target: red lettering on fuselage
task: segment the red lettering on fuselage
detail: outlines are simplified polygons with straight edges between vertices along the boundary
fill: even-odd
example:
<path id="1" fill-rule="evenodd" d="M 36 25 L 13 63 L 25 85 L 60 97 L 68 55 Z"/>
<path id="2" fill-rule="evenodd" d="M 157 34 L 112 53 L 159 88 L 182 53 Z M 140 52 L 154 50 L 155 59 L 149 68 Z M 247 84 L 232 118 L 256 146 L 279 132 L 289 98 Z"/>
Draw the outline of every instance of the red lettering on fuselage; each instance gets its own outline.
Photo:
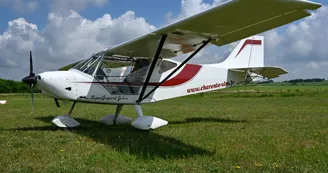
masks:
<path id="1" fill-rule="evenodd" d="M 230 82 L 216 83 L 217 84 L 208 85 L 204 85 L 200 87 L 187 89 L 187 93 L 193 93 L 202 91 L 209 90 L 217 89 L 229 86 L 233 87 L 231 86 L 233 86 L 235 82 L 231 80 Z"/>

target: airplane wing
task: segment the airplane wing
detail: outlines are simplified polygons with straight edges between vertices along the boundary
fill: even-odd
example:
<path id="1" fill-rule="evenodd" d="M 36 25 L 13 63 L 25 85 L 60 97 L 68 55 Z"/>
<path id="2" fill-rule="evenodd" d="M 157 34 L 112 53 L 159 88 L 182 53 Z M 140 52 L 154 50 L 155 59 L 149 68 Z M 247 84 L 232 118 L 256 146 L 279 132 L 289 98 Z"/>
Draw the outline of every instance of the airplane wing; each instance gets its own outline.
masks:
<path id="1" fill-rule="evenodd" d="M 162 35 L 166 33 L 167 37 L 160 55 L 163 58 L 169 58 L 173 57 L 196 50 L 206 40 L 211 39 L 210 43 L 219 46 L 225 45 L 233 42 L 286 24 L 311 15 L 308 11 L 320 8 L 320 4 L 304 0 L 232 0 L 198 14 L 179 21 L 129 41 L 123 43 L 108 49 L 107 52 L 110 55 L 119 55 L 137 57 L 153 57 L 156 51 Z"/>
<path id="2" fill-rule="evenodd" d="M 254 73 L 256 74 L 270 79 L 278 77 L 281 75 L 289 73 L 287 71 L 279 67 L 251 67 L 249 68 L 238 68 L 230 69 L 228 70 L 235 71 L 239 71 L 245 72 L 250 71 L 248 72 Z"/>

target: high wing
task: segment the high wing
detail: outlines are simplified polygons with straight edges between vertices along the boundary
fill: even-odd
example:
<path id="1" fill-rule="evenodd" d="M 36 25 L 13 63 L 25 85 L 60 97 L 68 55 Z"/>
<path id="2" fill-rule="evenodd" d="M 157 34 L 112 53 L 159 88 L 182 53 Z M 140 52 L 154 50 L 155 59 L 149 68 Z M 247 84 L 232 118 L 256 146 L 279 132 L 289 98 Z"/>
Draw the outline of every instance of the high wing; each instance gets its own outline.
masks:
<path id="1" fill-rule="evenodd" d="M 173 57 L 196 50 L 206 40 L 211 39 L 210 43 L 219 46 L 225 45 L 244 38 L 250 36 L 275 28 L 311 15 L 307 10 L 315 10 L 321 7 L 320 4 L 304 0 L 232 0 L 198 14 L 169 25 L 142 36 L 110 48 L 106 51 L 110 55 L 117 55 L 137 57 L 153 57 L 156 51 L 162 35 L 168 35 L 160 54 L 161 58 L 169 58 Z"/>

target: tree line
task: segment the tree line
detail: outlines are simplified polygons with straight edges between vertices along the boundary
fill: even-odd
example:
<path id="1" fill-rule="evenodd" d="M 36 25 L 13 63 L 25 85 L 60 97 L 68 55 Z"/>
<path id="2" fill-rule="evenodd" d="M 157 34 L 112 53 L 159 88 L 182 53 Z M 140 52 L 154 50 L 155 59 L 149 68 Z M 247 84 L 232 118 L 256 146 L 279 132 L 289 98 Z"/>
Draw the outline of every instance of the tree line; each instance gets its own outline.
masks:
<path id="1" fill-rule="evenodd" d="M 323 82 L 326 80 L 323 78 L 315 78 L 307 79 L 303 79 L 299 78 L 301 79 L 297 79 L 287 80 L 283 81 L 283 83 L 289 83 L 293 84 L 300 83 L 306 83 L 319 82 Z M 272 80 L 269 80 L 265 81 L 255 82 L 258 84 L 265 84 L 276 83 Z M 278 83 L 280 83 L 279 81 Z"/>
<path id="2" fill-rule="evenodd" d="M 283 82 L 294 83 L 302 83 L 305 82 L 303 83 L 314 82 L 322 82 L 326 80 L 323 78 L 313 78 L 311 79 L 296 79 L 285 81 Z"/>
<path id="3" fill-rule="evenodd" d="M 30 93 L 31 90 L 29 86 L 26 84 L 25 83 L 12 80 L 10 80 L 0 79 L 0 93 Z M 40 92 L 37 88 L 36 86 L 34 90 L 37 94 L 37 92 Z"/>

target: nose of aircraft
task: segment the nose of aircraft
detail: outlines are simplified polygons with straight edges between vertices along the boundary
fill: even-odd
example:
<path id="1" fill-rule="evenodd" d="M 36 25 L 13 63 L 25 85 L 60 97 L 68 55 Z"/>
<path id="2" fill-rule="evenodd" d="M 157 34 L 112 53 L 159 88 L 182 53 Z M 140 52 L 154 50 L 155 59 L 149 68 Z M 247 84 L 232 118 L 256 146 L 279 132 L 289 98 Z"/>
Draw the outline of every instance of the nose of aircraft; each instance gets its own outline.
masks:
<path id="1" fill-rule="evenodd" d="M 37 82 L 37 88 L 41 90 L 43 94 L 53 98 L 64 99 L 69 100 L 76 99 L 76 94 L 75 83 L 74 85 L 75 78 L 74 73 L 73 73 L 69 71 L 53 71 L 51 72 L 46 72 L 38 74 L 35 78 Z"/>
<path id="2" fill-rule="evenodd" d="M 52 80 L 51 81 L 52 77 L 48 75 L 46 74 L 48 73 L 40 73 L 42 74 L 38 74 L 35 78 L 35 81 L 36 79 L 38 89 L 41 90 L 42 93 L 47 95 L 49 96 L 53 96 L 52 91 L 56 90 L 55 89 L 55 85 L 56 81 Z"/>

